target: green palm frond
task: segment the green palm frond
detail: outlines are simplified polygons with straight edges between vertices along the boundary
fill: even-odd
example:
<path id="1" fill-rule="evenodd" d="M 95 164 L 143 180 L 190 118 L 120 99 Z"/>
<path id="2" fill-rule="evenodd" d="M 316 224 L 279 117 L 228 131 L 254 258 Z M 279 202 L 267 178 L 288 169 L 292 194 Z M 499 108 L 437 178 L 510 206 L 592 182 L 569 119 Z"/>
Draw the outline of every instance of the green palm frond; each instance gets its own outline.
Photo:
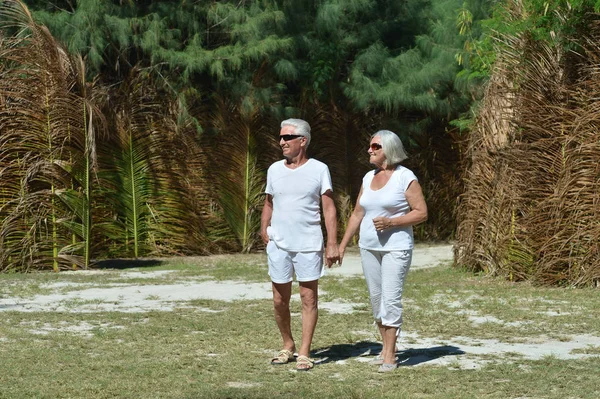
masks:
<path id="1" fill-rule="evenodd" d="M 126 250 L 136 257 L 147 251 L 145 240 L 148 236 L 149 221 L 151 214 L 148 201 L 153 193 L 153 182 L 149 173 L 152 147 L 159 144 L 153 142 L 151 135 L 140 126 L 134 126 L 124 113 L 127 111 L 121 110 L 121 115 L 117 116 L 116 123 L 118 128 L 116 140 L 112 141 L 114 145 L 111 165 L 105 178 L 113 183 L 108 189 L 107 196 L 118 216 L 116 222 L 123 230 L 120 239 L 124 240 Z M 140 112 L 140 109 L 132 109 L 131 113 Z"/>
<path id="2" fill-rule="evenodd" d="M 270 131 L 257 110 L 250 114 L 242 114 L 238 108 L 222 99 L 217 99 L 211 121 L 215 132 L 207 143 L 211 150 L 207 153 L 213 170 L 213 181 L 216 194 L 215 199 L 222 210 L 228 228 L 242 251 L 246 252 L 256 247 L 259 240 L 258 233 L 260 226 L 260 211 L 264 199 L 263 192 L 266 176 L 266 164 L 274 161 L 277 145 L 275 138 L 277 134 Z"/>
<path id="3" fill-rule="evenodd" d="M 104 185 L 102 194 L 112 210 L 113 220 L 110 227 L 103 231 L 122 248 L 119 254 L 137 257 L 148 254 L 175 253 L 182 250 L 186 237 L 185 228 L 182 222 L 185 218 L 181 183 L 185 177 L 181 162 L 185 147 L 177 130 L 163 110 L 170 108 L 169 99 L 152 89 L 152 81 L 135 69 L 128 82 L 124 82 L 107 112 L 113 121 L 112 133 L 109 137 L 103 138 L 101 162 L 99 175 Z"/>

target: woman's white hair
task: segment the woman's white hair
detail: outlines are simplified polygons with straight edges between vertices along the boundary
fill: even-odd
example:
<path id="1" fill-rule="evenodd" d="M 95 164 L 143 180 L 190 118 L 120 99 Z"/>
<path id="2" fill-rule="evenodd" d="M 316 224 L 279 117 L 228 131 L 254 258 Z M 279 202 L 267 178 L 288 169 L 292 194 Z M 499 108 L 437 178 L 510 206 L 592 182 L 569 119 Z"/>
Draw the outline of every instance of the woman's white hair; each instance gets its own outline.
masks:
<path id="1" fill-rule="evenodd" d="M 295 119 L 291 118 L 293 119 L 288 119 L 281 122 L 281 129 L 285 126 L 291 126 L 295 128 L 294 133 L 297 135 L 305 136 L 307 141 L 306 146 L 307 148 L 310 143 L 311 139 L 311 128 L 309 124 L 305 121 L 301 119 Z"/>
<path id="2" fill-rule="evenodd" d="M 403 145 L 400 139 L 394 132 L 387 130 L 380 130 L 371 136 L 371 139 L 377 136 L 381 138 L 381 143 L 383 152 L 386 158 L 386 166 L 392 166 L 397 165 L 403 161 L 408 158 Z"/>

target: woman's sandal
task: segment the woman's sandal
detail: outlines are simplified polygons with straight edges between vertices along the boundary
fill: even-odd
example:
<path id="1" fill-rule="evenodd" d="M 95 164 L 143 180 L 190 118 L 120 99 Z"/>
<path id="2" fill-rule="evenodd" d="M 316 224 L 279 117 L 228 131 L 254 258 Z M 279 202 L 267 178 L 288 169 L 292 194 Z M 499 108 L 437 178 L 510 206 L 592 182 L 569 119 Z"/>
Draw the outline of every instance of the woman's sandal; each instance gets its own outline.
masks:
<path id="1" fill-rule="evenodd" d="M 380 352 L 375 358 L 369 361 L 369 364 L 372 365 L 380 365 L 384 364 L 384 359 L 382 354 Z M 399 350 L 397 346 L 395 352 L 397 353 Z M 398 357 L 395 357 L 396 360 L 398 360 Z"/>
<path id="2" fill-rule="evenodd" d="M 389 363 L 385 363 L 381 364 L 378 370 L 379 373 L 384 373 L 393 371 L 398 367 L 396 363 L 388 364 Z"/>
<path id="3" fill-rule="evenodd" d="M 314 366 L 314 361 L 308 357 L 303 355 L 301 355 L 297 357 L 296 362 L 297 362 L 296 366 L 296 370 L 299 371 L 307 371 L 311 370 Z"/>
<path id="4" fill-rule="evenodd" d="M 380 365 L 384 364 L 384 357 L 381 355 L 377 355 L 377 356 L 369 361 L 369 364 L 372 365 Z M 399 360 L 398 359 L 397 355 L 395 358 L 395 361 Z"/>
<path id="5" fill-rule="evenodd" d="M 278 352 L 277 356 L 272 359 L 271 362 L 272 365 L 281 365 L 286 364 L 294 360 L 294 352 L 286 349 L 283 349 Z"/>
<path id="6" fill-rule="evenodd" d="M 380 365 L 384 363 L 384 360 L 382 355 L 377 355 L 377 356 L 369 361 L 369 364 L 372 365 Z"/>

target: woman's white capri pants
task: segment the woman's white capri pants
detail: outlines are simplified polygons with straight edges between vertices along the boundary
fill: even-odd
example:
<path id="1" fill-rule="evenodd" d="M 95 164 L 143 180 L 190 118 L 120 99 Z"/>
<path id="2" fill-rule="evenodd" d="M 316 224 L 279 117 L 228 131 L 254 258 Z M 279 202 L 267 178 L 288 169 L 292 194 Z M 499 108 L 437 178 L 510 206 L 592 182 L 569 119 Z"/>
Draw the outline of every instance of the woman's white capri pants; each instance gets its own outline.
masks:
<path id="1" fill-rule="evenodd" d="M 369 292 L 373 314 L 375 321 L 385 326 L 398 328 L 398 334 L 402 324 L 402 316 L 403 310 L 402 301 L 403 285 L 411 263 L 412 257 L 412 250 L 403 250 L 386 252 L 382 251 L 373 251 L 361 249 L 361 258 L 363 270 Z"/>

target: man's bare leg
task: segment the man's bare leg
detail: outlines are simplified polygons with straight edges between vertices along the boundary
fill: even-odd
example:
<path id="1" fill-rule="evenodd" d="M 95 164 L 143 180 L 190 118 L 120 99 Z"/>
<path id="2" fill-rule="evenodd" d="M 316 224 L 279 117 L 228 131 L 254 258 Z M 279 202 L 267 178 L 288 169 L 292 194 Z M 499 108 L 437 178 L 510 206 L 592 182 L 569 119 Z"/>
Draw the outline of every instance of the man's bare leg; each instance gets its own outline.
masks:
<path id="1" fill-rule="evenodd" d="M 318 318 L 318 280 L 307 282 L 300 282 L 300 294 L 302 305 L 302 340 L 300 349 L 297 354 L 310 357 L 310 349 Z"/>
<path id="2" fill-rule="evenodd" d="M 292 286 L 292 282 L 281 284 L 272 283 L 274 306 L 274 313 L 276 322 L 281 334 L 283 342 L 283 348 L 295 352 L 295 345 L 291 330 L 290 302 Z"/>

